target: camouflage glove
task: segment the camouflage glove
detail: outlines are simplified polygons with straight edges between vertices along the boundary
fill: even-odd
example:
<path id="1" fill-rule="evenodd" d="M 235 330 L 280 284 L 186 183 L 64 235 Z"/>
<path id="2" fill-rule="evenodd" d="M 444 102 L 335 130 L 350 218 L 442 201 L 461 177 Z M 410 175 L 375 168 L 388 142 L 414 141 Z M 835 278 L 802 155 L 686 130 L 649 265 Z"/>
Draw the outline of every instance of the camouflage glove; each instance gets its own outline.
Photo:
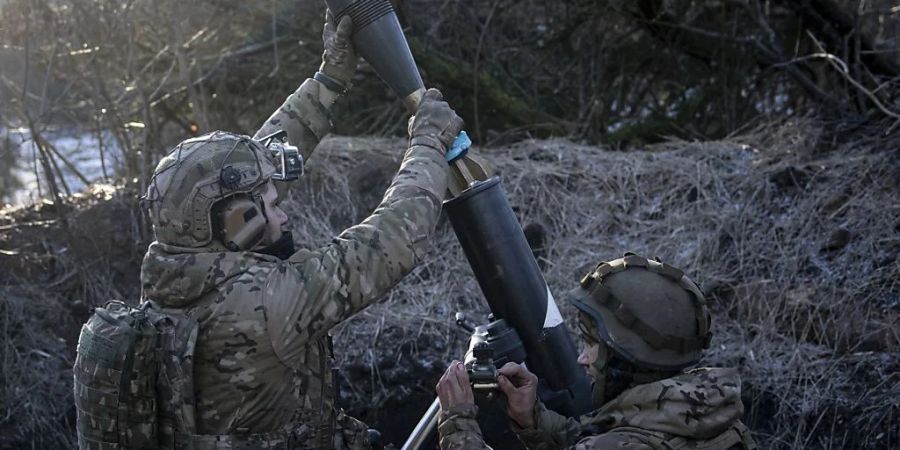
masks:
<path id="1" fill-rule="evenodd" d="M 351 87 L 351 80 L 356 70 L 358 59 L 351 40 L 352 30 L 352 20 L 349 15 L 344 16 L 335 28 L 334 18 L 330 10 L 327 10 L 323 34 L 324 51 L 321 65 L 314 78 L 323 84 L 329 89 L 341 94 Z"/>
<path id="2" fill-rule="evenodd" d="M 463 121 L 447 103 L 442 100 L 442 94 L 437 89 L 429 89 L 423 96 L 415 116 L 410 118 L 408 128 L 410 139 L 410 147 L 420 145 L 435 149 L 442 154 L 446 154 L 447 150 L 462 129 Z"/>

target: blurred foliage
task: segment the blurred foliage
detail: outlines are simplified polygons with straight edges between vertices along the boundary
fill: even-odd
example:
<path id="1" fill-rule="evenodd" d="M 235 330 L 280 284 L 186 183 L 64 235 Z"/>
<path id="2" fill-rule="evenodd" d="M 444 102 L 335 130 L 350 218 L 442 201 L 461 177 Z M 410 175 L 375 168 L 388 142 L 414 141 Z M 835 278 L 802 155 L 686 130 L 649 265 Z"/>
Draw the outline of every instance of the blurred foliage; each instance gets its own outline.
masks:
<path id="1" fill-rule="evenodd" d="M 784 149 L 784 155 L 762 155 L 773 171 L 782 158 L 797 166 L 823 145 L 866 156 L 867 149 L 896 148 L 900 118 L 900 10 L 892 0 L 710 0 L 493 0 L 483 1 L 393 0 L 427 85 L 438 87 L 467 121 L 467 128 L 480 144 L 501 144 L 526 138 L 561 136 L 625 149 L 678 137 L 687 141 L 717 139 L 753 130 L 767 142 L 760 147 Z M 118 294 L 115 270 L 133 277 L 148 233 L 133 204 L 157 160 L 182 138 L 216 129 L 250 133 L 319 65 L 324 4 L 320 1 L 152 0 L 0 0 L 0 128 L 24 128 L 36 141 L 34 166 L 50 176 L 42 182 L 55 200 L 38 204 L 40 215 L 19 217 L 22 234 L 44 222 L 58 224 L 47 233 L 61 242 L 41 238 L 32 257 L 55 268 L 41 286 L 57 287 L 83 282 L 98 289 L 81 288 L 79 298 L 95 300 Z M 646 202 L 654 216 L 596 214 L 640 201 L 635 189 L 621 188 L 622 202 L 567 216 L 559 205 L 586 209 L 585 189 L 563 190 L 553 183 L 573 183 L 584 177 L 622 177 L 623 183 L 640 180 L 627 174 L 648 168 L 638 160 L 588 147 L 524 149 L 508 147 L 505 153 L 517 181 L 538 183 L 535 196 L 522 201 L 531 208 L 549 208 L 547 221 L 563 227 L 575 226 L 568 218 L 611 220 L 613 225 L 582 224 L 586 230 L 626 230 L 646 245 L 649 235 L 664 247 L 680 241 L 669 236 L 711 222 L 709 240 L 715 253 L 691 260 L 724 270 L 713 256 L 742 263 L 719 290 L 734 307 L 732 338 L 747 333 L 747 347 L 728 345 L 735 352 L 784 338 L 784 346 L 772 347 L 800 368 L 817 355 L 800 349 L 793 335 L 814 336 L 822 354 L 834 354 L 847 316 L 878 327 L 857 340 L 864 343 L 882 335 L 895 339 L 896 240 L 864 230 L 899 231 L 895 218 L 875 214 L 883 203 L 868 187 L 894 189 L 892 166 L 877 167 L 880 154 L 785 168 L 782 176 L 794 184 L 797 173 L 817 174 L 844 163 L 850 168 L 840 176 L 827 174 L 810 182 L 822 196 L 798 203 L 791 199 L 799 185 L 777 192 L 762 173 L 753 179 L 731 171 L 731 181 L 699 190 L 693 171 L 701 157 L 745 155 L 731 150 L 718 153 L 701 144 L 684 147 L 680 166 L 641 153 L 697 192 L 719 195 L 732 186 L 736 201 L 694 217 L 650 233 L 659 202 Z M 791 395 L 804 396 L 809 378 L 852 387 L 886 384 L 873 373 L 896 367 L 895 346 L 883 356 L 890 362 L 880 365 L 855 341 L 848 356 L 873 363 L 871 383 L 852 370 L 809 365 L 810 376 L 797 378 L 780 354 L 760 361 L 754 387 L 768 393 L 773 405 L 750 404 L 754 417 L 773 418 L 771 436 L 811 440 L 821 425 L 840 432 L 854 420 L 861 440 L 882 441 L 876 431 L 897 414 L 876 404 L 863 391 L 845 412 L 842 392 L 832 414 L 848 422 L 829 422 L 831 415 L 803 418 L 814 426 L 797 432 L 793 418 L 811 408 L 789 397 L 776 381 L 791 381 Z M 68 164 L 46 139 L 57 129 L 74 129 L 99 136 L 98 158 L 113 145 L 123 151 L 119 177 L 134 186 L 120 197 L 131 204 L 80 222 L 78 198 L 60 206 L 66 187 L 53 184 Z M 405 108 L 365 62 L 354 79 L 355 89 L 335 106 L 336 134 L 403 136 L 407 125 Z M 864 221 L 856 232 L 873 240 L 852 239 L 852 257 L 889 268 L 871 270 L 887 284 L 833 278 L 870 269 L 851 258 L 829 269 L 831 253 L 807 252 L 809 229 L 824 230 Z M 790 292 L 774 296 L 800 313 L 783 315 L 784 309 L 769 309 L 752 284 L 743 284 L 745 260 L 759 265 L 758 279 L 765 282 L 794 273 L 774 269 L 794 263 L 821 296 Z M 38 430 L 55 429 L 58 434 L 28 434 L 63 444 L 71 439 L 66 403 L 54 402 L 59 414 L 47 414 L 38 403 L 22 400 Z M 67 244 L 92 241 L 70 237 L 88 234 L 136 258 L 125 267 L 95 256 L 78 260 L 66 253 Z M 793 123 L 798 115 L 826 122 L 821 132 L 778 133 L 764 124 Z M 1 296 L 13 323 L 45 292 Z M 892 313 L 866 298 L 859 301 L 832 286 L 885 290 Z M 825 221 L 814 214 L 826 197 L 843 198 L 853 193 L 878 200 L 868 203 L 842 201 Z M 347 192 L 348 171 L 337 171 L 318 188 Z M 769 222 L 792 211 L 803 220 L 790 234 Z M 679 201 L 656 172 L 642 175 L 666 200 Z M 60 374 L 56 359 L 48 360 L 20 373 Z M 0 139 L 0 172 L 9 171 L 16 156 Z M 42 334 L 33 333 L 20 348 L 51 348 Z M 746 252 L 735 236 L 758 241 L 764 257 Z M 347 201 L 313 206 L 347 215 Z M 560 169 L 540 165 L 565 160 L 573 174 L 553 175 Z M 759 314 L 759 325 L 746 330 L 743 314 Z M 5 172 L 0 177 L 0 193 L 16 187 Z M 572 266 L 555 267 L 559 281 L 569 278 Z M 756 204 L 761 195 L 771 197 L 771 210 Z M 832 444 L 849 440 L 835 434 L 822 437 Z M 30 398 L 12 387 L 5 393 L 17 399 Z M 582 186 L 608 185 L 608 181 L 589 179 Z M 779 379 L 768 374 L 770 366 L 785 372 Z M 429 292 L 416 300 L 449 298 Z M 788 327 L 768 326 L 770 322 L 797 321 Z M 111 239 L 99 228 L 126 234 Z M 887 431 L 888 441 L 897 436 L 895 423 Z M 69 292 L 54 301 L 71 305 Z M 820 271 L 834 284 L 819 285 Z M 565 204 L 550 195 L 573 195 Z M 559 231 L 558 235 L 580 237 L 585 233 Z M 620 220 L 640 220 L 638 226 L 616 223 Z M 114 223 L 98 228 L 98 216 Z M 44 399 L 60 397 L 47 389 Z M 694 204 L 677 202 L 691 212 Z M 53 323 L 56 315 L 39 315 Z"/>
<path id="2" fill-rule="evenodd" d="M 900 13 L 887 2 L 785 2 L 725 1 L 693 2 L 672 0 L 608 1 L 493 0 L 474 7 L 465 2 L 436 2 L 428 0 L 406 0 L 400 8 L 412 36 L 423 41 L 419 55 L 464 61 L 471 73 L 449 75 L 431 63 L 423 67 L 427 79 L 436 85 L 446 85 L 451 98 L 461 98 L 460 107 L 476 135 L 483 138 L 518 127 L 531 135 L 546 130 L 589 140 L 619 143 L 660 141 L 666 135 L 687 138 L 720 138 L 760 117 L 791 116 L 825 108 L 829 116 L 857 122 L 867 117 L 872 103 L 857 100 L 859 93 L 820 58 L 802 58 L 820 52 L 816 40 L 853 67 L 851 73 L 871 89 L 880 88 L 885 98 L 896 98 Z M 535 112 L 531 115 L 514 114 L 502 102 L 490 102 L 494 85 L 486 86 L 483 80 L 490 79 L 508 95 L 526 102 Z M 835 29 L 841 20 L 851 21 L 845 29 Z M 816 23 L 811 17 L 829 19 L 827 24 Z"/>
<path id="3" fill-rule="evenodd" d="M 846 132 L 868 127 L 896 131 L 900 66 L 900 12 L 887 1 L 808 0 L 804 1 L 721 0 L 702 2 L 667 0 L 493 0 L 485 2 L 452 2 L 432 0 L 393 0 L 427 85 L 439 87 L 463 117 L 476 140 L 482 144 L 501 143 L 529 137 L 563 136 L 622 147 L 672 138 L 717 139 L 764 120 L 811 114 L 836 122 L 835 131 Z M 323 2 L 204 0 L 186 3 L 173 0 L 7 0 L 0 8 L 0 61 L 17 61 L 0 69 L 3 101 L 0 126 L 27 126 L 35 135 L 57 125 L 109 130 L 125 157 L 123 178 L 143 183 L 156 160 L 182 138 L 220 128 L 249 133 L 319 65 Z M 354 79 L 355 89 L 335 107 L 335 133 L 347 135 L 404 135 L 406 114 L 401 104 L 365 62 Z"/>
<path id="4" fill-rule="evenodd" d="M 21 187 L 21 182 L 13 173 L 13 169 L 15 161 L 15 155 L 13 152 L 13 144 L 6 134 L 0 132 L 0 205 L 4 201 L 11 192 Z"/>

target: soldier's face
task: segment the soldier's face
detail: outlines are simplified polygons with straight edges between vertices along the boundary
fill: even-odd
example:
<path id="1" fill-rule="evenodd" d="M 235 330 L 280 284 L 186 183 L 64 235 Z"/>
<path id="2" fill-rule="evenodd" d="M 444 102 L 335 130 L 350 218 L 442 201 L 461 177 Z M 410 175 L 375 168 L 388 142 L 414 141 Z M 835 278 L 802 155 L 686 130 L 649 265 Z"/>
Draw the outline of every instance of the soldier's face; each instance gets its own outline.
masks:
<path id="1" fill-rule="evenodd" d="M 599 353 L 600 344 L 594 341 L 582 338 L 582 349 L 578 357 L 577 362 L 582 366 L 593 376 L 592 369 L 593 364 L 597 361 Z"/>
<path id="2" fill-rule="evenodd" d="M 266 191 L 261 195 L 265 206 L 265 212 L 268 219 L 265 243 L 270 244 L 276 242 L 282 236 L 282 229 L 288 220 L 287 214 L 280 208 L 279 203 L 277 190 L 271 180 L 267 185 Z"/>
<path id="3" fill-rule="evenodd" d="M 584 367 L 588 374 L 595 380 L 603 380 L 606 376 L 600 371 L 605 365 L 607 354 L 605 345 L 593 339 L 582 336 L 582 342 L 581 350 L 577 362 Z"/>

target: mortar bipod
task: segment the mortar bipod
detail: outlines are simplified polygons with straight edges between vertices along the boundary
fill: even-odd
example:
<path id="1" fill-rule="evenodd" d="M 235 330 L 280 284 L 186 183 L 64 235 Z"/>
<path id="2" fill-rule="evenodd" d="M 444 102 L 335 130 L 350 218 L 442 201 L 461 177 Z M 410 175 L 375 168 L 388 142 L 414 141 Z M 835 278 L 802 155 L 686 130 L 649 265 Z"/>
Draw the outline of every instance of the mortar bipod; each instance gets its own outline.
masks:
<path id="1" fill-rule="evenodd" d="M 485 386 L 496 383 L 496 368 L 501 367 L 508 362 L 523 363 L 526 355 L 522 343 L 514 329 L 508 326 L 504 319 L 493 320 L 493 315 L 489 316 L 490 323 L 474 327 L 467 322 L 464 313 L 458 312 L 454 318 L 458 326 L 471 334 L 469 346 L 464 359 L 465 365 L 469 371 L 474 384 Z M 435 399 L 419 421 L 402 447 L 403 450 L 417 450 L 425 443 L 431 434 L 436 428 L 440 411 L 440 404 L 438 398 Z M 494 380 L 483 380 L 475 378 L 493 372 Z"/>

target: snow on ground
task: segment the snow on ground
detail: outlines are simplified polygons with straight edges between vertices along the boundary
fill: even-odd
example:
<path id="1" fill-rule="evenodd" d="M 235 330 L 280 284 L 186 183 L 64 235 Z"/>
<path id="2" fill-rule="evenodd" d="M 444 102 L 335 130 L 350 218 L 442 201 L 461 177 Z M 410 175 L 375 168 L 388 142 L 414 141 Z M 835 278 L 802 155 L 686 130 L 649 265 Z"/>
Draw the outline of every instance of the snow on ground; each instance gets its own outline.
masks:
<path id="1" fill-rule="evenodd" d="M 107 181 L 123 166 L 122 153 L 112 134 L 108 131 L 95 132 L 64 129 L 52 131 L 45 131 L 41 134 L 49 141 L 49 148 L 55 149 L 61 157 L 53 155 L 62 174 L 64 184 L 73 193 L 80 192 L 86 187 L 79 174 L 90 182 Z M 15 162 L 10 174 L 22 186 L 9 194 L 8 202 L 17 205 L 33 202 L 48 192 L 44 171 L 39 158 L 39 149 L 27 128 L 19 128 L 5 129 L 0 126 L 0 140 L 4 143 L 3 147 L 13 152 Z M 59 189 L 65 193 L 65 188 L 60 184 Z M 71 167 L 64 163 L 63 159 L 71 163 Z M 99 157 L 101 145 L 103 158 Z"/>

